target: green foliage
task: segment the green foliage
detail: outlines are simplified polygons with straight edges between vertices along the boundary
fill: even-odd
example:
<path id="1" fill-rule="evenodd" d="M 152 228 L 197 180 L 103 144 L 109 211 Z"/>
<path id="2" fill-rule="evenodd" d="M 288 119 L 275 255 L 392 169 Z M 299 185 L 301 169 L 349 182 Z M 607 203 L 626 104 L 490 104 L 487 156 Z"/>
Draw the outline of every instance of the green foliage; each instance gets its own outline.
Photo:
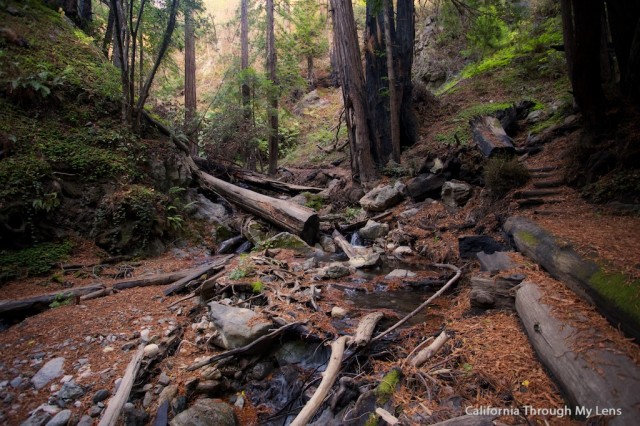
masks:
<path id="1" fill-rule="evenodd" d="M 257 280 L 251 283 L 252 291 L 254 293 L 258 294 L 263 292 L 265 286 L 263 282 L 259 280 Z"/>
<path id="2" fill-rule="evenodd" d="M 20 276 L 27 276 L 40 275 L 47 272 L 58 262 L 67 258 L 73 248 L 73 244 L 69 241 L 65 241 L 59 242 L 49 242 L 40 244 L 29 248 L 12 251 L 0 251 L 0 281 L 8 278 L 12 278 Z"/>
<path id="3" fill-rule="evenodd" d="M 467 38 L 471 52 L 472 52 L 483 58 L 488 53 L 501 47 L 506 43 L 508 34 L 508 28 L 505 22 L 499 17 L 497 9 L 494 5 L 480 7 L 477 15 L 473 21 L 470 29 L 467 33 Z"/>
<path id="4" fill-rule="evenodd" d="M 167 209 L 166 211 L 168 223 L 171 229 L 178 232 L 182 231 L 185 223 L 184 216 L 189 208 L 198 203 L 196 201 L 185 203 L 184 196 L 186 189 L 181 187 L 171 187 L 168 192 L 169 199 Z"/>
<path id="5" fill-rule="evenodd" d="M 619 199 L 624 202 L 629 202 L 629 198 L 634 196 L 630 194 L 640 194 L 640 170 L 622 170 L 615 170 L 583 188 L 582 195 L 589 200 L 596 203 L 604 203 L 610 201 Z"/>
<path id="6" fill-rule="evenodd" d="M 45 179 L 49 177 L 52 171 L 49 163 L 40 158 L 24 155 L 20 155 L 4 159 L 0 162 L 0 181 L 4 183 L 0 188 L 0 200 L 5 201 L 17 198 L 24 198 L 28 199 L 42 195 L 42 185 Z"/>
<path id="7" fill-rule="evenodd" d="M 495 114 L 496 112 L 510 108 L 514 104 L 502 102 L 493 102 L 489 103 L 475 104 L 459 112 L 456 117 L 456 120 L 467 122 L 471 119 L 478 116 L 482 116 Z"/>
<path id="8" fill-rule="evenodd" d="M 326 201 L 324 197 L 321 195 L 308 192 L 301 193 L 307 200 L 304 205 L 317 211 L 321 209 L 324 205 Z"/>
<path id="9" fill-rule="evenodd" d="M 351 222 L 362 216 L 364 212 L 362 208 L 347 207 L 345 210 L 344 214 L 345 218 L 348 222 Z"/>
<path id="10" fill-rule="evenodd" d="M 434 135 L 434 141 L 447 145 L 467 145 L 471 137 L 471 131 L 468 125 L 457 125 L 455 129 L 442 133 L 438 133 Z"/>
<path id="11" fill-rule="evenodd" d="M 399 369 L 395 368 L 385 375 L 378 386 L 376 390 L 378 396 L 377 400 L 379 404 L 384 404 L 389 401 L 396 389 L 399 383 L 402 376 L 402 372 Z"/>
<path id="12" fill-rule="evenodd" d="M 389 177 L 398 177 L 407 176 L 407 171 L 405 167 L 401 164 L 399 164 L 392 160 L 389 160 L 382 170 L 382 174 Z"/>
<path id="13" fill-rule="evenodd" d="M 73 296 L 60 293 L 56 295 L 54 301 L 48 306 L 53 309 L 63 306 L 73 304 Z"/>
<path id="14" fill-rule="evenodd" d="M 616 308 L 633 318 L 636 322 L 640 322 L 640 281 L 631 279 L 623 274 L 618 272 L 609 272 L 601 269 L 591 276 L 588 282 L 598 294 L 610 303 Z"/>
<path id="15" fill-rule="evenodd" d="M 488 160 L 484 170 L 484 175 L 485 185 L 495 197 L 502 197 L 511 190 L 525 184 L 530 178 L 530 174 L 524 166 L 514 158 L 502 157 L 496 157 Z"/>

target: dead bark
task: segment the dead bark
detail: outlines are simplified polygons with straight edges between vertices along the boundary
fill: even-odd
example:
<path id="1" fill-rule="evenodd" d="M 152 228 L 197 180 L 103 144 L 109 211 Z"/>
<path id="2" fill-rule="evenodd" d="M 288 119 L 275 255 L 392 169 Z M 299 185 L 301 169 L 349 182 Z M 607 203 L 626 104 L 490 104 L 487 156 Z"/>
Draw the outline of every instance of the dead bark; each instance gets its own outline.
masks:
<path id="1" fill-rule="evenodd" d="M 350 259 L 355 258 L 357 255 L 356 251 L 352 245 L 346 240 L 338 230 L 334 230 L 332 236 L 335 243 L 342 249 L 345 254 Z"/>
<path id="2" fill-rule="evenodd" d="M 216 256 L 213 261 L 199 268 L 195 269 L 163 291 L 164 295 L 167 296 L 183 291 L 189 282 L 213 271 L 218 271 L 223 268 L 226 263 L 233 257 L 233 253 L 228 255 Z"/>
<path id="3" fill-rule="evenodd" d="M 231 184 L 203 172 L 198 172 L 197 175 L 202 185 L 211 189 L 225 199 L 244 210 L 262 218 L 289 232 L 299 236 L 309 244 L 314 244 L 319 228 L 319 217 L 313 210 L 286 200 L 281 200 L 266 196 Z"/>
<path id="4" fill-rule="evenodd" d="M 636 363 L 627 356 L 616 351 L 601 348 L 601 339 L 577 339 L 581 334 L 572 325 L 553 316 L 551 307 L 541 302 L 542 295 L 538 287 L 532 283 L 526 283 L 518 291 L 516 297 L 516 308 L 531 342 L 542 362 L 556 380 L 572 407 L 615 407 L 621 412 L 607 421 L 611 425 L 623 425 L 634 424 L 637 420 L 637 403 L 640 392 L 640 369 Z"/>
<path id="5" fill-rule="evenodd" d="M 343 336 L 335 340 L 331 345 L 332 351 L 330 359 L 320 384 L 311 398 L 292 422 L 290 426 L 303 426 L 308 424 L 322 404 L 325 398 L 336 380 L 341 367 L 345 346 L 351 336 Z"/>
<path id="6" fill-rule="evenodd" d="M 429 359 L 435 355 L 444 345 L 449 338 L 448 334 L 443 330 L 438 337 L 427 347 L 423 349 L 410 359 L 409 364 L 417 368 L 421 366 Z"/>
<path id="7" fill-rule="evenodd" d="M 55 302 L 77 297 L 98 291 L 104 289 L 104 285 L 100 284 L 95 284 L 86 286 L 68 289 L 36 296 L 29 297 L 24 299 L 12 300 L 4 300 L 0 301 L 0 317 L 27 315 L 34 314 L 42 311 L 48 309 L 51 304 Z"/>
<path id="8" fill-rule="evenodd" d="M 112 288 L 119 290 L 140 287 L 159 285 L 167 285 L 183 278 L 192 270 L 184 270 L 163 274 L 159 274 L 146 277 L 138 278 L 119 282 L 112 285 Z"/>
<path id="9" fill-rule="evenodd" d="M 504 154 L 511 155 L 515 153 L 515 147 L 513 146 L 512 139 L 507 135 L 500 122 L 497 118 L 488 116 L 474 118 L 470 122 L 473 134 L 473 139 L 485 157 L 490 157 L 499 154 Z"/>
<path id="10" fill-rule="evenodd" d="M 123 408 L 128 399 L 143 358 L 144 350 L 144 346 L 141 344 L 136 353 L 132 358 L 125 372 L 117 392 L 110 400 L 104 414 L 100 420 L 98 426 L 115 426 L 119 418 Z"/>
<path id="11" fill-rule="evenodd" d="M 384 23 L 384 28 L 387 66 L 389 88 L 390 127 L 391 133 L 392 159 L 397 163 L 401 162 L 400 153 L 400 102 L 402 95 L 400 91 L 402 89 L 397 85 L 393 51 L 392 23 L 393 9 L 393 2 L 390 0 L 385 0 Z"/>
<path id="12" fill-rule="evenodd" d="M 378 323 L 384 316 L 383 312 L 374 312 L 367 315 L 361 319 L 358 325 L 355 335 L 352 340 L 352 343 L 357 347 L 364 347 L 369 343 L 371 339 L 376 326 Z"/>
<path id="13" fill-rule="evenodd" d="M 270 107 L 268 113 L 270 126 L 269 139 L 269 175 L 275 175 L 277 171 L 278 149 L 278 99 L 277 88 L 278 84 L 276 70 L 277 58 L 275 40 L 274 13 L 274 0 L 266 0 L 267 27 L 266 37 L 267 51 L 266 65 L 268 73 L 268 78 L 272 85 L 269 96 L 270 100 Z"/>

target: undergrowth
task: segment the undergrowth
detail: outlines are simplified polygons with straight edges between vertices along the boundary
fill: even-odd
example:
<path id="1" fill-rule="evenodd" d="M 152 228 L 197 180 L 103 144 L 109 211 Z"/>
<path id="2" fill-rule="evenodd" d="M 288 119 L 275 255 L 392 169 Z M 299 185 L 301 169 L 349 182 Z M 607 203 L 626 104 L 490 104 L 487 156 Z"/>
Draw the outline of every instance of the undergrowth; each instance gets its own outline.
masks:
<path id="1" fill-rule="evenodd" d="M 50 242 L 44 243 L 28 248 L 19 250 L 11 251 L 6 250 L 0 251 L 0 283 L 12 278 L 44 274 L 53 268 L 56 262 L 66 259 L 70 254 L 73 248 L 73 242 L 66 240 L 61 242 Z"/>

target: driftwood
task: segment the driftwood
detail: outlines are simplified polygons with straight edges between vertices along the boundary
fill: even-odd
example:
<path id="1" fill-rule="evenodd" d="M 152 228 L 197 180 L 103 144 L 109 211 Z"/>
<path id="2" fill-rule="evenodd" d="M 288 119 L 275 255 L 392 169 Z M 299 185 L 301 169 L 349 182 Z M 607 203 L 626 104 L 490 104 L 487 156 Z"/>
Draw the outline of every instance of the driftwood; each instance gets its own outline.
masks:
<path id="1" fill-rule="evenodd" d="M 233 349 L 213 356 L 201 361 L 194 363 L 186 368 L 187 371 L 193 371 L 202 367 L 223 359 L 248 352 L 258 347 L 264 343 L 269 341 L 288 330 L 303 324 L 303 322 L 294 322 L 282 326 L 270 333 L 260 337 L 247 345 L 242 347 Z"/>
<path id="2" fill-rule="evenodd" d="M 376 341 L 393 331 L 402 325 L 411 318 L 421 311 L 427 306 L 434 300 L 442 294 L 454 283 L 460 278 L 462 271 L 457 267 L 453 265 L 447 264 L 434 264 L 434 266 L 439 267 L 447 268 L 451 269 L 455 271 L 455 275 L 442 287 L 428 299 L 410 313 L 403 318 L 397 322 L 392 326 L 382 333 L 373 338 L 372 341 Z"/>
<path id="3" fill-rule="evenodd" d="M 425 363 L 429 359 L 439 351 L 444 345 L 449 338 L 449 337 L 446 331 L 442 331 L 438 337 L 427 347 L 423 349 L 414 356 L 409 360 L 409 364 L 415 367 L 419 367 Z"/>
<path id="4" fill-rule="evenodd" d="M 218 270 L 225 267 L 223 266 L 233 257 L 232 253 L 227 255 L 217 256 L 213 258 L 213 261 L 201 267 L 195 269 L 163 291 L 165 297 L 184 290 L 189 282 L 201 276 L 209 273 L 214 270 Z"/>
<path id="5" fill-rule="evenodd" d="M 356 333 L 352 340 L 352 344 L 353 344 L 357 347 L 362 347 L 367 345 L 371 339 L 374 331 L 377 324 L 385 315 L 381 312 L 374 312 L 367 315 L 361 319 L 357 327 Z"/>
<path id="6" fill-rule="evenodd" d="M 335 230 L 332 235 L 333 239 L 337 246 L 341 248 L 345 254 L 349 259 L 355 258 L 357 255 L 356 251 L 354 248 L 344 237 L 338 230 Z"/>
<path id="7" fill-rule="evenodd" d="M 202 185 L 210 188 L 224 198 L 244 210 L 262 218 L 291 233 L 298 235 L 306 242 L 310 244 L 314 244 L 319 228 L 319 219 L 317 213 L 313 210 L 286 200 L 281 200 L 266 196 L 234 185 L 203 172 L 197 174 Z"/>
<path id="8" fill-rule="evenodd" d="M 640 313 L 637 307 L 627 299 L 640 295 L 640 287 L 637 281 L 626 283 L 624 275 L 607 272 L 595 263 L 584 259 L 565 243 L 558 241 L 550 234 L 528 219 L 521 217 L 511 217 L 504 223 L 504 229 L 513 239 L 518 250 L 544 267 L 552 276 L 561 281 L 582 298 L 597 308 L 615 327 L 619 327 L 628 335 L 640 342 Z M 627 298 L 621 297 L 616 293 L 622 291 L 631 296 Z"/>
<path id="9" fill-rule="evenodd" d="M 638 416 L 637 404 L 640 393 L 640 367 L 630 358 L 618 352 L 599 347 L 600 339 L 586 340 L 580 338 L 580 334 L 575 328 L 559 319 L 554 317 L 549 306 L 541 302 L 541 293 L 534 283 L 525 283 L 516 293 L 516 309 L 533 346 L 542 362 L 552 374 L 571 405 L 573 415 L 580 414 L 584 416 L 597 413 L 576 412 L 577 407 L 595 410 L 595 407 L 620 409 L 621 413 L 609 420 L 609 425 L 624 425 L 637 424 Z"/>
<path id="10" fill-rule="evenodd" d="M 110 400 L 104 414 L 99 422 L 98 426 L 115 426 L 120 416 L 122 410 L 129 397 L 132 388 L 144 354 L 144 346 L 140 344 L 140 346 L 130 362 L 123 377 L 117 392 Z"/>
<path id="11" fill-rule="evenodd" d="M 61 290 L 59 291 L 17 300 L 4 300 L 0 301 L 0 317 L 5 316 L 18 316 L 28 314 L 34 314 L 42 311 L 48 309 L 50 304 L 54 302 L 77 297 L 95 292 L 104 289 L 104 285 L 100 284 L 95 284 L 86 286 Z"/>
<path id="12" fill-rule="evenodd" d="M 400 421 L 394 416 L 386 410 L 380 407 L 375 408 L 375 413 L 382 418 L 383 421 L 392 426 L 400 424 Z"/>
<path id="13" fill-rule="evenodd" d="M 331 345 L 332 351 L 330 359 L 320 384 L 310 399 L 292 422 L 290 426 L 303 426 L 308 424 L 322 404 L 325 398 L 336 380 L 341 367 L 345 346 L 351 337 L 349 336 L 343 336 L 335 340 Z"/>
<path id="14" fill-rule="evenodd" d="M 485 157 L 490 157 L 499 154 L 507 154 L 511 155 L 515 153 L 515 148 L 510 137 L 505 132 L 499 120 L 494 117 L 488 116 L 478 117 L 471 120 L 470 124 L 472 128 L 473 135 L 473 139 Z"/>

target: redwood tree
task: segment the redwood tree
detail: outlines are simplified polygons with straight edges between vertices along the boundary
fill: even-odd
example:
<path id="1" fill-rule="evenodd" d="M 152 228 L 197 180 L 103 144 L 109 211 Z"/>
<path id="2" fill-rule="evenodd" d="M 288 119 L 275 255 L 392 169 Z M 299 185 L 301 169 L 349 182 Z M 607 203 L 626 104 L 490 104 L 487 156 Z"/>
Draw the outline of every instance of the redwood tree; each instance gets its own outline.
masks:
<path id="1" fill-rule="evenodd" d="M 190 152 L 192 156 L 196 156 L 198 152 L 197 138 L 195 124 L 197 105 L 196 82 L 195 29 L 192 4 L 188 4 L 185 10 L 185 89 L 184 93 L 185 99 L 185 133 L 189 136 L 190 142 Z"/>
<path id="2" fill-rule="evenodd" d="M 274 0 L 267 0 L 266 4 L 267 22 L 267 59 L 266 63 L 267 67 L 268 77 L 272 84 L 269 95 L 270 99 L 269 118 L 270 127 L 269 138 L 269 174 L 274 175 L 277 170 L 278 146 L 278 103 L 276 65 L 277 60 L 276 55 L 274 19 Z"/>

